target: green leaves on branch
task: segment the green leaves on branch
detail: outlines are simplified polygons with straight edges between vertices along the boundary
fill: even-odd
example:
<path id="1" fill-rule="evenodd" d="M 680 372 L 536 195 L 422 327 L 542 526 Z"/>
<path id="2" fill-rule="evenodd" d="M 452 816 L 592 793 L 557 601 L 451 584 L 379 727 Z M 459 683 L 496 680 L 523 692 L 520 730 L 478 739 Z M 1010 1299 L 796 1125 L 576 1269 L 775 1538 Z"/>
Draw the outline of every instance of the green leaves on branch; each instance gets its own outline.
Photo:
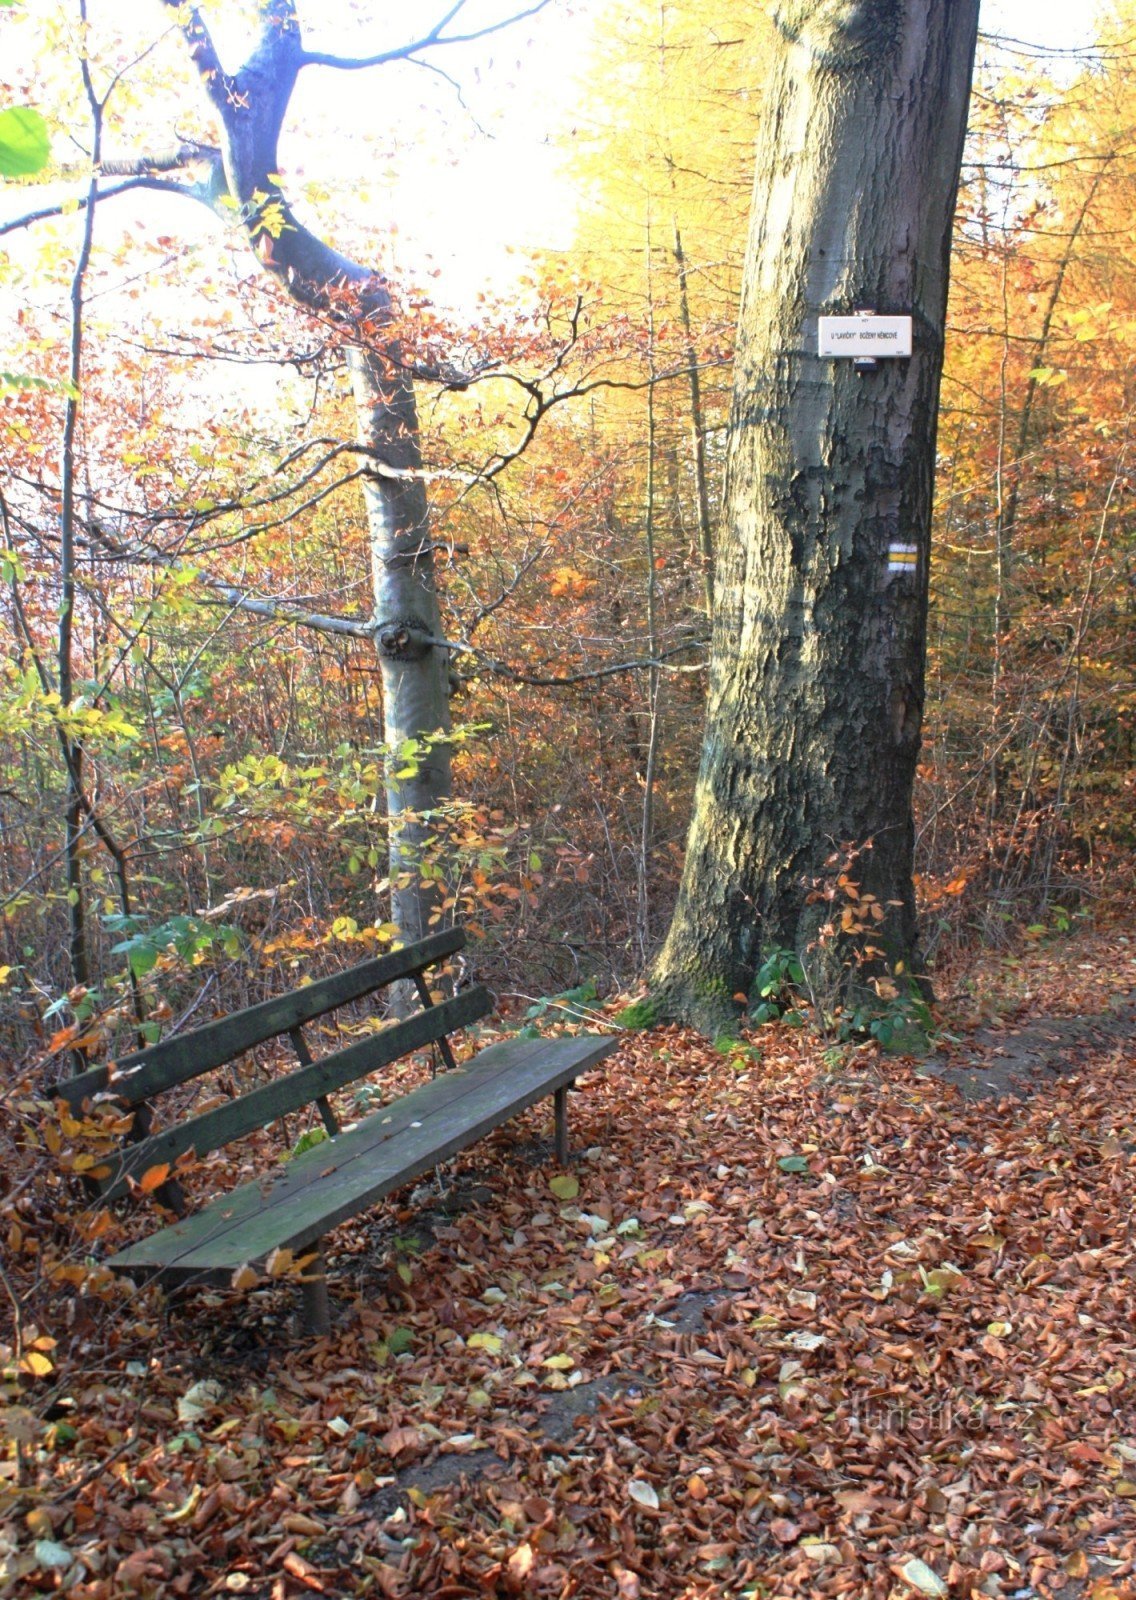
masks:
<path id="1" fill-rule="evenodd" d="M 113 947 L 113 953 L 124 955 L 135 978 L 141 978 L 154 969 L 162 957 L 170 951 L 191 964 L 217 948 L 231 958 L 239 957 L 242 948 L 239 930 L 233 926 L 209 923 L 194 917 L 176 916 L 155 927 L 146 927 L 142 918 L 112 915 L 103 919 L 109 931 L 128 935 Z"/>
<path id="2" fill-rule="evenodd" d="M 0 396 L 9 393 L 36 390 L 53 392 L 68 398 L 77 400 L 81 397 L 78 388 L 67 380 L 59 379 L 49 379 L 0 369 Z"/>

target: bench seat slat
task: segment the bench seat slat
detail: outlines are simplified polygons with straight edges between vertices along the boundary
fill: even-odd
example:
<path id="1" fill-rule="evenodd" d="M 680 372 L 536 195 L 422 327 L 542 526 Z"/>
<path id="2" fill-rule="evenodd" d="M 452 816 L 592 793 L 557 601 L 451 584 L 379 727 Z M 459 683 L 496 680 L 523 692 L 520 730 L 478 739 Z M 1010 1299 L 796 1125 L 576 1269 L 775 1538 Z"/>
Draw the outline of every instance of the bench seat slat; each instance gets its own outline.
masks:
<path id="1" fill-rule="evenodd" d="M 192 1148 L 201 1157 L 267 1125 L 278 1117 L 300 1109 L 486 1015 L 493 1009 L 489 992 L 479 986 L 461 991 L 458 995 L 250 1091 L 121 1150 L 110 1162 L 111 1171 L 105 1182 L 104 1198 L 111 1201 L 124 1191 L 128 1174 L 139 1180 L 150 1168 L 173 1161 Z"/>
<path id="2" fill-rule="evenodd" d="M 159 1276 L 167 1283 L 208 1282 L 227 1283 L 237 1267 L 263 1261 L 275 1248 L 288 1247 L 299 1252 L 337 1225 L 483 1136 L 513 1115 L 562 1087 L 617 1048 L 615 1037 L 591 1037 L 504 1041 L 485 1050 L 472 1061 L 429 1082 L 330 1142 L 315 1146 L 277 1172 L 222 1196 L 203 1210 L 120 1252 L 107 1263 L 113 1270 L 139 1278 Z"/>
<path id="3" fill-rule="evenodd" d="M 465 934 L 453 928 L 259 1004 L 119 1059 L 112 1076 L 107 1066 L 99 1066 L 60 1084 L 55 1092 L 77 1112 L 86 1098 L 109 1091 L 131 1106 L 226 1063 L 256 1045 L 400 979 L 411 977 L 462 948 Z"/>

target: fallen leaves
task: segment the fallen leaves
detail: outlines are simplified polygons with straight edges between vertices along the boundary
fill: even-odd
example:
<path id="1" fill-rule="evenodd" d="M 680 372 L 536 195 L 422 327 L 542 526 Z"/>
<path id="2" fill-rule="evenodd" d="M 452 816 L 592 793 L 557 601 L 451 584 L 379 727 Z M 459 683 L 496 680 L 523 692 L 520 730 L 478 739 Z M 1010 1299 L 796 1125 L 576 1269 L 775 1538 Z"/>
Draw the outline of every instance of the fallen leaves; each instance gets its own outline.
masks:
<path id="1" fill-rule="evenodd" d="M 471 1152 L 457 1173 L 474 1171 L 489 1195 L 454 1207 L 383 1208 L 334 1235 L 329 1279 L 340 1310 L 330 1339 L 295 1346 L 285 1322 L 303 1263 L 280 1258 L 241 1301 L 214 1294 L 156 1328 L 126 1316 L 106 1332 L 99 1377 L 88 1377 L 60 1318 L 50 1385 L 75 1403 L 50 1436 L 26 1398 L 27 1424 L 5 1418 L 28 1462 L 37 1452 L 44 1505 L 65 1509 L 25 1525 L 16 1576 L 97 1600 L 112 1593 L 312 1594 L 580 1596 L 580 1600 L 779 1597 L 1056 1597 L 1072 1582 L 1099 1600 L 1131 1591 L 1136 1534 L 1136 1361 L 1130 1336 L 1136 1064 L 1131 1048 L 1103 1053 L 1031 1098 L 970 1105 L 908 1064 L 864 1051 L 835 1069 L 803 1033 L 770 1027 L 744 1070 L 678 1029 L 635 1035 L 576 1099 L 573 1125 L 584 1152 L 569 1175 L 509 1155 L 513 1130 Z M 383 1248 L 418 1233 L 411 1289 L 393 1298 Z M 530 1114 L 537 1134 L 551 1121 L 548 1107 Z"/>
<path id="2" fill-rule="evenodd" d="M 946 1597 L 949 1592 L 947 1585 L 932 1568 L 919 1558 L 911 1558 L 897 1570 L 904 1581 L 921 1594 L 933 1597 Z"/>
<path id="3" fill-rule="evenodd" d="M 390 1429 L 382 1435 L 379 1442 L 389 1456 L 394 1457 L 419 1451 L 424 1441 L 424 1435 L 419 1428 L 402 1426 Z"/>

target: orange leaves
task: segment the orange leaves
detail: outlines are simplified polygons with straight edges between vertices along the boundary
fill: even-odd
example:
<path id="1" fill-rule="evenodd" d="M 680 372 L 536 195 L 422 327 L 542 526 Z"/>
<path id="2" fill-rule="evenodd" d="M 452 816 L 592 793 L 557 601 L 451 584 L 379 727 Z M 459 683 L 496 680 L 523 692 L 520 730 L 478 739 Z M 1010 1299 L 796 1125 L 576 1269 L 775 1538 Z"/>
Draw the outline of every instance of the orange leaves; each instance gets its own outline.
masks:
<path id="1" fill-rule="evenodd" d="M 594 586 L 590 580 L 573 567 L 562 564 L 552 568 L 548 579 L 548 592 L 551 597 L 556 598 L 566 596 L 578 599 L 588 593 Z"/>
<path id="2" fill-rule="evenodd" d="M 388 1455 L 394 1458 L 407 1454 L 418 1454 L 424 1442 L 424 1436 L 418 1428 L 411 1426 L 403 1426 L 387 1430 L 379 1441 Z"/>
<path id="3" fill-rule="evenodd" d="M 169 1176 L 171 1168 L 169 1163 L 162 1163 L 147 1170 L 137 1182 L 138 1192 L 143 1195 L 151 1194 L 165 1183 Z"/>
<path id="4" fill-rule="evenodd" d="M 1123 1596 L 1136 1550 L 1136 1438 L 1124 1420 L 1133 1367 L 1128 1283 L 1135 1269 L 1130 1223 L 1136 1079 L 1130 1046 L 1080 1024 L 1080 1046 L 1062 1036 L 1048 1047 L 1077 1072 L 1046 1073 L 1032 1096 L 975 1101 L 868 1045 L 833 1060 L 809 1034 L 771 1023 L 742 1063 L 675 1026 L 626 1035 L 619 1053 L 572 1096 L 575 1195 L 553 1193 L 548 1106 L 454 1167 L 451 1205 L 429 1192 L 340 1229 L 333 1244 L 343 1308 L 327 1341 L 298 1345 L 287 1332 L 298 1264 L 282 1254 L 244 1302 L 210 1290 L 164 1320 L 158 1344 L 147 1295 L 118 1300 L 92 1376 L 89 1332 L 51 1323 L 59 1347 L 27 1345 L 56 1371 L 18 1374 L 30 1397 L 53 1388 L 75 1400 L 56 1443 L 27 1403 L 38 1503 L 131 1438 L 131 1481 L 148 1492 L 125 1500 L 112 1470 L 67 1504 L 112 1575 L 137 1550 L 150 1554 L 124 1571 L 153 1587 L 187 1574 L 201 1591 L 354 1594 L 362 1574 L 387 1596 L 484 1594 L 649 1600 L 766 1590 L 786 1600 L 902 1594 L 1057 1593 L 1070 1580 Z M 990 970 L 1075 1011 L 1079 981 L 1119 990 L 1132 950 L 1095 943 L 1055 958 L 1036 948 Z M 997 1071 L 1011 1030 L 965 1035 L 939 1051 L 954 1079 Z M 379 1257 L 396 1231 L 417 1241 L 413 1293 L 394 1302 Z M 510 1140 L 524 1140 L 537 1164 L 504 1156 Z M 63 1522 L 35 1537 L 72 1540 Z M 791 1173 L 777 1162 L 807 1152 Z"/>

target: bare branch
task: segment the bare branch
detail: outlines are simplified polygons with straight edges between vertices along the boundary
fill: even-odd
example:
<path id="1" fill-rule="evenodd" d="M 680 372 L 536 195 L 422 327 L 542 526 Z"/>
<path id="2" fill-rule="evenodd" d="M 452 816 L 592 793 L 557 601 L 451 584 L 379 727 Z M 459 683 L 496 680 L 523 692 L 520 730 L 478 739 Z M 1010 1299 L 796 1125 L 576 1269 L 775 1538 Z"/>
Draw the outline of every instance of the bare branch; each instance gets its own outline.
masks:
<path id="1" fill-rule="evenodd" d="M 366 57 L 346 57 L 323 52 L 303 51 L 300 56 L 299 66 L 323 66 L 341 70 L 358 70 L 412 58 L 422 51 L 430 48 L 473 42 L 497 33 L 544 10 L 554 0 L 540 0 L 526 9 L 498 22 L 465 34 L 445 34 L 444 30 L 463 8 L 466 0 L 459 0 L 444 17 L 425 35 L 413 42 Z M 166 0 L 167 5 L 176 0 Z"/>
<path id="2" fill-rule="evenodd" d="M 150 190 L 173 194 L 207 204 L 211 204 L 204 191 L 199 185 L 180 183 L 173 180 L 144 176 L 130 178 L 111 187 L 97 190 L 93 196 L 96 202 L 136 190 Z M 85 210 L 91 202 L 90 193 L 80 196 L 72 196 L 0 223 L 0 236 L 21 230 L 46 219 Z"/>
<path id="3" fill-rule="evenodd" d="M 373 625 L 369 635 L 382 640 L 384 631 L 388 630 L 399 648 L 431 648 L 445 650 L 454 655 L 468 655 L 475 658 L 482 670 L 510 681 L 528 686 L 558 688 L 607 678 L 629 672 L 651 670 L 687 673 L 704 670 L 706 663 L 702 661 L 686 667 L 669 665 L 670 659 L 693 649 L 705 649 L 709 641 L 702 639 L 687 640 L 656 656 L 611 664 L 603 667 L 556 675 L 533 673 L 507 665 L 466 640 L 452 641 L 438 638 L 401 623 L 386 625 L 381 622 Z"/>
<path id="4" fill-rule="evenodd" d="M 220 604 L 263 618 L 288 622 L 324 633 L 370 640 L 374 637 L 374 624 L 361 620 L 336 617 L 303 610 L 285 599 L 262 598 L 248 595 L 238 588 L 223 581 L 198 573 L 198 581 L 216 594 L 217 599 L 205 603 Z"/>
<path id="5" fill-rule="evenodd" d="M 147 175 L 180 169 L 205 158 L 213 163 L 220 162 L 221 152 L 215 147 L 194 142 L 182 144 L 169 150 L 145 153 L 140 155 L 103 160 L 100 169 L 102 176 L 128 176 Z"/>

